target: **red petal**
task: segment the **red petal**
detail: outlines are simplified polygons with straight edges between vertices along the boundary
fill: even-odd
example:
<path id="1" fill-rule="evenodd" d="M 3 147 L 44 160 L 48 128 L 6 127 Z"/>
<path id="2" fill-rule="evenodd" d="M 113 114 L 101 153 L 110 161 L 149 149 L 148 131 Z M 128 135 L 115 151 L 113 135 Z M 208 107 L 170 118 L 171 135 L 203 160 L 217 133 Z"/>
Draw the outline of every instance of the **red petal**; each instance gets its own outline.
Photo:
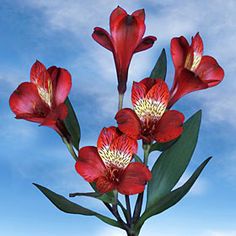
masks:
<path id="1" fill-rule="evenodd" d="M 104 193 L 106 193 L 112 191 L 115 187 L 113 183 L 108 180 L 105 176 L 102 176 L 98 178 L 96 182 L 96 187 L 99 192 L 103 194 Z"/>
<path id="2" fill-rule="evenodd" d="M 224 70 L 222 69 L 214 58 L 210 56 L 203 56 L 199 65 L 197 69 L 196 68 L 196 73 L 204 83 L 206 83 L 208 87 L 212 87 L 217 85 L 218 84 L 223 80 L 224 74 Z"/>
<path id="3" fill-rule="evenodd" d="M 25 82 L 21 84 L 20 84 L 16 90 L 14 91 L 10 97 L 9 102 L 11 110 L 16 114 L 16 118 L 20 119 L 24 119 L 35 122 L 42 122 L 42 118 L 43 120 L 49 112 L 50 111 L 49 109 L 39 96 L 37 88 L 33 83 L 29 82 Z"/>
<path id="4" fill-rule="evenodd" d="M 94 182 L 98 178 L 101 176 L 103 176 L 105 171 L 105 167 L 97 151 L 97 148 L 92 146 L 88 146 L 81 148 L 79 151 L 79 156 L 78 160 L 75 165 L 76 170 L 86 181 L 90 182 Z"/>
<path id="5" fill-rule="evenodd" d="M 110 166 L 115 166 L 121 169 L 123 169 L 127 167 L 131 160 L 134 153 L 135 154 L 137 151 L 138 145 L 136 140 L 130 138 L 124 134 L 115 139 L 112 143 L 110 147 L 110 152 L 111 150 L 112 155 L 106 156 L 106 163 Z"/>
<path id="6" fill-rule="evenodd" d="M 113 51 L 113 47 L 110 35 L 109 34 L 107 31 L 99 27 L 95 27 L 92 36 L 95 41 L 107 49 L 111 51 Z"/>
<path id="7" fill-rule="evenodd" d="M 180 73 L 176 75 L 175 79 L 176 83 L 176 86 L 172 88 L 170 92 L 171 96 L 168 106 L 169 109 L 176 101 L 177 101 L 182 97 L 187 94 L 191 92 L 203 89 L 205 89 L 209 86 L 205 83 L 197 76 L 192 72 L 186 69 L 183 69 Z"/>
<path id="8" fill-rule="evenodd" d="M 58 105 L 65 102 L 66 99 L 71 89 L 72 83 L 71 76 L 69 72 L 65 69 L 61 68 L 57 68 L 53 70 L 52 74 L 53 82 L 53 86 L 55 90 L 54 92 L 54 96 L 55 104 Z"/>
<path id="9" fill-rule="evenodd" d="M 32 83 L 33 83 L 39 88 L 45 91 L 49 94 L 53 93 L 52 88 L 52 81 L 50 76 L 46 68 L 41 62 L 37 61 L 36 61 L 31 68 L 30 75 L 30 79 Z"/>
<path id="10" fill-rule="evenodd" d="M 157 80 L 158 78 L 153 79 L 155 78 L 146 78 L 142 80 L 140 82 L 138 82 L 146 87 L 146 91 L 148 91 L 146 93 L 157 83 L 159 82 Z"/>
<path id="11" fill-rule="evenodd" d="M 139 193 L 143 192 L 146 184 L 151 178 L 152 177 L 151 173 L 145 165 L 141 163 L 136 162 L 134 163 L 130 163 L 124 171 L 124 172 L 121 178 L 120 182 L 117 187 L 118 192 L 119 192 L 126 195 L 130 195 Z"/>
<path id="12" fill-rule="evenodd" d="M 142 83 L 142 80 L 141 82 L 137 83 L 139 82 L 133 82 L 132 91 L 131 97 L 133 106 L 135 106 L 138 101 L 145 98 L 146 95 L 148 90 L 147 89 L 144 83 Z"/>
<path id="13" fill-rule="evenodd" d="M 201 37 L 198 32 L 194 37 L 193 39 L 192 37 L 192 42 L 191 46 L 193 50 L 194 53 L 200 56 L 202 56 L 203 52 L 203 42 Z"/>
<path id="14" fill-rule="evenodd" d="M 46 68 L 40 61 L 36 60 L 36 61 L 31 68 L 30 75 L 30 81 L 33 83 L 38 84 L 38 81 L 42 80 L 41 79 L 40 77 L 43 72 L 46 72 Z"/>
<path id="15" fill-rule="evenodd" d="M 133 156 L 137 151 L 138 146 L 137 145 L 137 141 L 133 139 L 128 137 L 128 136 L 124 134 L 120 136 L 116 138 L 115 138 L 110 147 L 110 150 L 118 151 L 127 154 L 125 155 Z"/>
<path id="16" fill-rule="evenodd" d="M 117 121 L 118 126 L 119 130 L 128 136 L 134 139 L 138 139 L 140 138 L 141 130 L 141 126 L 139 118 L 133 110 L 129 108 L 124 108 L 126 109 L 122 109 L 116 114 L 115 118 Z"/>
<path id="17" fill-rule="evenodd" d="M 116 30 L 117 24 L 119 24 L 121 20 L 122 20 L 128 15 L 126 11 L 122 8 L 118 6 L 116 9 L 114 9 L 110 16 L 110 30 L 111 32 Z"/>
<path id="18" fill-rule="evenodd" d="M 152 47 L 154 43 L 157 39 L 156 37 L 152 36 L 148 36 L 144 38 L 143 38 L 139 45 L 137 47 L 136 46 L 135 53 L 138 52 L 143 51 Z"/>
<path id="19" fill-rule="evenodd" d="M 161 79 L 156 79 L 156 83 L 155 84 L 148 92 L 146 96 L 146 99 L 151 99 L 157 101 L 159 103 L 167 106 L 169 99 L 169 90 L 167 84 Z"/>
<path id="20" fill-rule="evenodd" d="M 188 51 L 189 45 L 185 37 L 181 36 L 182 37 L 177 37 L 172 39 L 171 42 L 171 54 L 172 58 L 175 68 L 176 69 L 180 69 L 178 68 L 184 67 L 185 62 Z"/>
<path id="21" fill-rule="evenodd" d="M 143 9 L 138 9 L 140 10 L 136 10 L 136 11 L 132 13 L 132 17 L 133 16 L 139 21 L 142 23 L 144 22 L 145 18 L 145 10 Z"/>
<path id="22" fill-rule="evenodd" d="M 106 150 L 108 150 L 109 149 L 111 144 L 115 138 L 116 138 L 120 135 L 116 127 L 113 126 L 108 128 L 103 128 L 98 138 L 97 145 L 98 152 L 105 149 Z"/>
<path id="23" fill-rule="evenodd" d="M 168 142 L 177 138 L 180 136 L 183 130 L 184 115 L 181 113 L 177 111 L 173 110 L 169 110 L 164 113 L 162 117 L 159 121 L 155 131 L 156 141 L 161 142 Z"/>

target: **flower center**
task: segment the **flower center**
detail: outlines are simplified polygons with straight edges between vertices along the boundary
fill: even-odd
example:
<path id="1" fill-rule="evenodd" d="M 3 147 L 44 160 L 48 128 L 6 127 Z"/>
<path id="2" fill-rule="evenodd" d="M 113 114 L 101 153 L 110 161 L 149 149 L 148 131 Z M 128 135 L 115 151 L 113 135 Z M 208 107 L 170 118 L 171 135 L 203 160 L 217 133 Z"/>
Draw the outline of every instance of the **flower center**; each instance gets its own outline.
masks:
<path id="1" fill-rule="evenodd" d="M 134 107 L 134 110 L 138 117 L 143 121 L 149 119 L 155 119 L 157 120 L 161 118 L 166 109 L 166 104 L 159 101 L 157 101 L 153 99 L 141 99 L 137 101 Z"/>
<path id="2" fill-rule="evenodd" d="M 111 166 L 111 167 L 107 169 L 106 177 L 112 182 L 118 184 L 120 180 L 120 178 L 121 170 L 113 166 Z"/>

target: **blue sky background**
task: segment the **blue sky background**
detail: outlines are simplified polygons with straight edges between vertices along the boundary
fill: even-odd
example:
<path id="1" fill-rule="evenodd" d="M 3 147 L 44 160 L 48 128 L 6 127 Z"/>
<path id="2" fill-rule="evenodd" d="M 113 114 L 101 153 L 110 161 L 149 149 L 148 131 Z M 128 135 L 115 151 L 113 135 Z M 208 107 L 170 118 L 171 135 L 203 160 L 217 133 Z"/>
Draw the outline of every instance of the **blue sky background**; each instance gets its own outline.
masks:
<path id="1" fill-rule="evenodd" d="M 152 49 L 135 55 L 130 68 L 129 89 L 133 80 L 139 81 L 149 74 L 162 48 L 166 48 L 168 56 L 168 74 L 167 81 L 170 87 L 173 77 L 173 68 L 169 53 L 169 42 L 172 37 L 183 35 L 189 38 L 199 31 L 204 41 L 205 53 L 214 56 L 225 70 L 225 80 L 217 87 L 188 95 L 176 104 L 175 108 L 180 110 L 188 117 L 199 109 L 203 108 L 203 120 L 198 145 L 191 163 L 181 182 L 188 178 L 192 171 L 208 156 L 213 155 L 213 158 L 189 194 L 177 205 L 164 213 L 149 220 L 143 228 L 141 236 L 153 235 L 178 236 L 236 236 L 236 205 L 235 201 L 236 191 L 236 151 L 235 147 L 236 115 L 235 100 L 236 102 L 235 63 L 236 17 L 235 12 L 236 4 L 234 0 L 193 1 L 181 0 L 177 3 L 173 0 L 161 1 L 152 0 L 138 1 L 114 1 L 96 0 L 78 1 L 18 0 L 6 1 L 0 0 L 0 115 L 1 119 L 0 196 L 0 235 L 9 236 L 52 236 L 77 235 L 88 236 L 92 235 L 101 236 L 108 235 L 113 236 L 126 235 L 121 231 L 106 225 L 93 217 L 65 214 L 56 209 L 31 183 L 36 182 L 66 196 L 69 192 L 82 191 L 89 191 L 88 184 L 74 171 L 74 162 L 67 152 L 60 139 L 52 130 L 44 127 L 38 128 L 37 124 L 15 119 L 8 106 L 8 99 L 13 90 L 23 81 L 28 81 L 30 68 L 37 58 L 47 66 L 55 65 L 66 68 L 71 72 L 73 79 L 73 86 L 70 96 L 79 118 L 82 130 L 82 145 L 94 145 L 102 127 L 115 124 L 113 118 L 117 108 L 116 87 L 116 76 L 111 53 L 98 45 L 90 37 L 95 26 L 108 27 L 108 19 L 111 11 L 119 4 L 130 13 L 139 8 L 146 8 L 146 35 L 157 35 L 158 41 Z M 103 206 L 92 200 L 88 206 L 100 212 L 104 211 Z M 125 96 L 125 106 L 130 106 L 130 92 Z M 79 203 L 88 205 L 88 200 L 81 198 Z M 156 156 L 152 154 L 151 161 L 155 160 Z"/>

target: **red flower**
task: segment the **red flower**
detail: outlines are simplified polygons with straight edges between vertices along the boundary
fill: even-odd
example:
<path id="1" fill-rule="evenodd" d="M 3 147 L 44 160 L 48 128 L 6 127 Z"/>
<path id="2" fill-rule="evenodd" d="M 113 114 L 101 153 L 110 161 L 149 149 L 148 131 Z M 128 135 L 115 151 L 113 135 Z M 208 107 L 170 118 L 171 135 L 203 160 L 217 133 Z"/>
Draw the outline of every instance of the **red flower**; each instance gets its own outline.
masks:
<path id="1" fill-rule="evenodd" d="M 145 31 L 145 25 L 144 21 L 145 19 L 145 15 L 144 10 L 138 10 L 132 13 L 132 15 L 128 15 L 125 10 L 118 6 L 111 14 L 110 19 L 110 29 L 111 35 L 105 30 L 99 27 L 96 27 L 92 35 L 93 39 L 108 50 L 112 51 L 114 58 L 116 67 L 118 82 L 118 90 L 120 94 L 124 94 L 126 90 L 126 85 L 128 74 L 128 70 L 131 59 L 134 53 L 142 51 L 151 47 L 157 38 L 153 36 L 150 36 L 143 38 Z"/>
<path id="2" fill-rule="evenodd" d="M 62 121 L 66 118 L 67 114 L 67 108 L 64 102 L 68 95 L 71 88 L 71 75 L 67 70 L 53 66 L 47 69 L 46 69 L 44 65 L 37 60 L 33 65 L 31 69 L 30 76 L 30 82 L 25 82 L 21 83 L 18 87 L 12 94 L 9 101 L 11 110 L 15 113 L 17 119 L 23 119 L 34 122 L 39 123 L 44 126 L 48 126 L 54 129 L 62 136 L 66 136 L 66 130 L 64 125 Z"/>
<path id="3" fill-rule="evenodd" d="M 139 82 L 134 82 L 132 89 L 132 102 L 134 110 L 127 108 L 121 110 L 117 113 L 115 118 L 118 124 L 118 128 L 124 133 L 130 137 L 137 139 L 142 139 L 146 143 L 150 143 L 154 140 L 161 142 L 167 142 L 176 139 L 182 133 L 183 129 L 182 125 L 184 120 L 183 114 L 179 112 L 174 110 L 170 110 L 166 111 L 169 99 L 169 93 L 168 88 L 165 82 L 160 79 L 156 79 L 146 78 Z"/>
<path id="4" fill-rule="evenodd" d="M 192 39 L 191 45 L 187 42 L 186 38 L 182 36 L 178 38 L 173 38 L 171 41 L 171 54 L 175 69 L 175 76 L 173 85 L 170 91 L 171 96 L 168 107 L 170 107 L 178 100 L 183 96 L 191 92 L 198 90 L 204 89 L 215 86 L 220 83 L 223 79 L 224 75 L 224 71 L 213 57 L 209 56 L 203 56 L 203 42 L 198 32 Z"/>
<path id="5" fill-rule="evenodd" d="M 102 130 L 99 136 L 97 144 L 97 148 L 92 146 L 87 146 L 80 149 L 78 161 L 76 163 L 75 167 L 78 173 L 88 182 L 95 182 L 99 192 L 104 193 L 114 190 L 127 195 L 136 194 L 144 191 L 145 184 L 151 179 L 151 173 L 144 164 L 135 162 L 131 163 L 130 164 L 133 154 L 137 152 L 137 141 L 132 139 L 121 133 L 114 127 L 109 127 Z"/>

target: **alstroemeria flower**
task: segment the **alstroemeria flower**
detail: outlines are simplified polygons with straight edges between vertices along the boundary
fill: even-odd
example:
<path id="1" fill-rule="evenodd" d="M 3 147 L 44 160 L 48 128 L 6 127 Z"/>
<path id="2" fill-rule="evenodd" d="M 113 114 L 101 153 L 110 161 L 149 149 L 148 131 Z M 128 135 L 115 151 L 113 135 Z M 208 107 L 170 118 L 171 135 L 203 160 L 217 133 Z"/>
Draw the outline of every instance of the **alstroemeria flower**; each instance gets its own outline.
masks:
<path id="1" fill-rule="evenodd" d="M 137 141 L 132 139 L 121 133 L 114 127 L 110 127 L 102 129 L 97 142 L 97 147 L 89 146 L 84 147 L 79 150 L 79 157 L 75 167 L 78 173 L 87 181 L 91 183 L 95 181 L 97 190 L 101 193 L 105 193 L 114 190 L 126 195 L 130 195 L 143 192 L 146 184 L 151 178 L 151 173 L 143 163 L 131 162 L 132 157 L 137 151 Z"/>
<path id="2" fill-rule="evenodd" d="M 171 40 L 171 54 L 175 69 L 175 76 L 173 85 L 170 91 L 171 96 L 168 107 L 170 107 L 178 100 L 183 96 L 191 92 L 215 86 L 220 83 L 223 79 L 224 75 L 224 71 L 213 57 L 209 56 L 203 56 L 203 42 L 198 32 L 192 39 L 191 45 L 187 42 L 186 38 L 182 36 Z"/>
<path id="3" fill-rule="evenodd" d="M 133 110 L 129 108 L 122 109 L 116 114 L 115 118 L 118 124 L 118 128 L 124 133 L 130 137 L 137 139 L 142 139 L 146 143 L 150 143 L 154 140 L 158 142 L 167 142 L 175 139 L 181 135 L 183 128 L 184 115 L 178 111 L 172 110 L 166 110 L 168 104 L 169 98 L 169 91 L 167 85 L 163 80 L 159 79 L 146 78 L 139 82 L 134 82 L 132 89 L 132 98 Z"/>
<path id="4" fill-rule="evenodd" d="M 110 15 L 110 34 L 105 30 L 99 27 L 96 27 L 92 35 L 93 39 L 101 45 L 112 52 L 114 57 L 116 67 L 118 82 L 118 90 L 120 94 L 124 94 L 126 90 L 126 85 L 128 74 L 129 65 L 132 57 L 134 53 L 142 51 L 151 47 L 157 38 L 153 36 L 150 36 L 143 38 L 145 31 L 145 22 L 144 24 L 145 17 L 145 13 L 143 9 L 135 11 L 129 16 L 125 10 L 118 6 Z"/>
<path id="5" fill-rule="evenodd" d="M 20 84 L 10 97 L 9 102 L 11 110 L 15 113 L 17 119 L 24 119 L 29 121 L 38 123 L 41 125 L 50 127 L 57 131 L 61 136 L 67 135 L 65 127 L 62 121 L 66 118 L 67 114 L 67 108 L 64 103 L 70 91 L 72 83 L 70 73 L 66 69 L 60 68 L 53 66 L 47 69 L 43 64 L 38 61 L 36 61 L 33 65 L 30 72 L 30 82 L 24 82 Z"/>

